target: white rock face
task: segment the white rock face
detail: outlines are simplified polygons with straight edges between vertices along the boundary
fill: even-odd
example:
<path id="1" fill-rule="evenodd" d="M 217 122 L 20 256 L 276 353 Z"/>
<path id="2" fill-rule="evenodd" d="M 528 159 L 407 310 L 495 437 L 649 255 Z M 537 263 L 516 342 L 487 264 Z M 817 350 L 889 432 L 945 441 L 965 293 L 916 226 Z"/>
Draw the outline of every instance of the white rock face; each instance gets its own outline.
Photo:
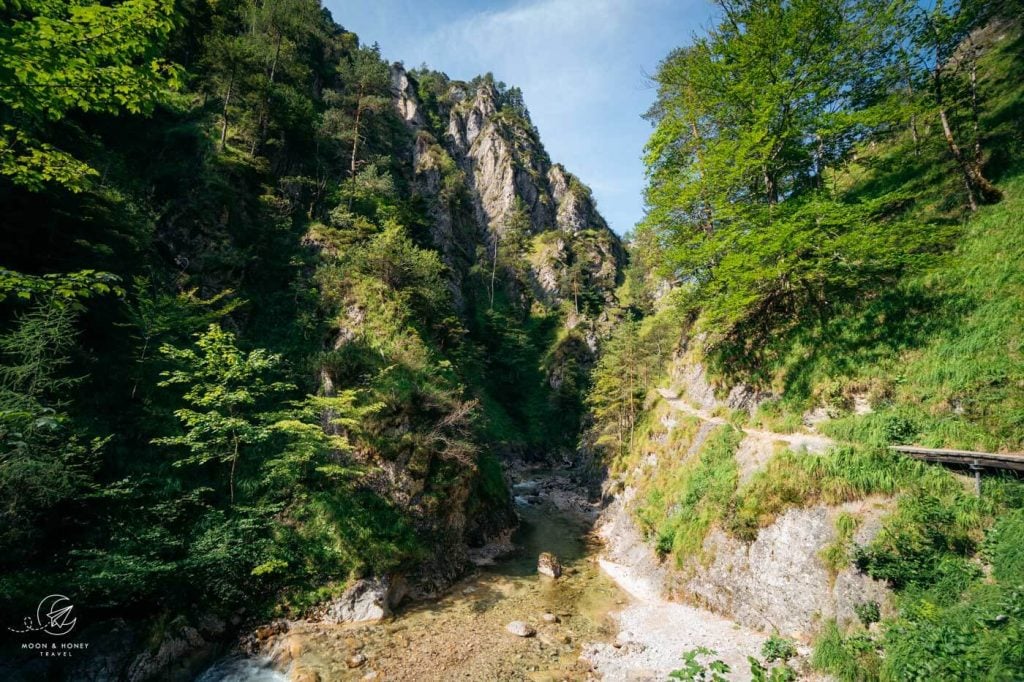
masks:
<path id="1" fill-rule="evenodd" d="M 404 68 L 397 64 L 392 67 L 392 90 L 396 106 L 402 118 L 408 123 L 417 127 L 423 126 L 425 122 L 422 114 L 419 110 L 419 105 L 415 90 Z"/>
<path id="2" fill-rule="evenodd" d="M 532 234 L 556 232 L 560 238 L 547 239 L 543 245 L 534 244 L 535 251 L 530 260 L 533 295 L 548 305 L 556 305 L 566 297 L 560 287 L 565 269 L 576 259 L 583 260 L 590 284 L 601 289 L 607 301 L 612 303 L 625 253 L 620 242 L 597 211 L 589 190 L 559 164 L 551 164 L 534 128 L 499 108 L 497 91 L 485 81 L 472 91 L 464 84 L 453 81 L 440 111 L 449 118 L 441 140 L 427 129 L 410 76 L 397 64 L 392 73 L 395 107 L 400 115 L 417 134 L 414 151 L 417 191 L 433 200 L 431 233 L 449 269 L 457 302 L 459 287 L 473 261 L 474 245 L 489 254 L 505 228 L 510 212 L 520 205 L 525 207 Z M 453 213 L 445 200 L 441 200 L 443 181 L 439 168 L 441 154 L 449 157 L 464 174 L 472 211 L 475 234 L 458 233 L 458 225 L 468 221 Z"/>
<path id="3" fill-rule="evenodd" d="M 834 618 L 841 622 L 853 622 L 856 618 L 853 607 L 860 602 L 875 601 L 885 605 L 890 594 L 885 584 L 856 571 L 852 566 L 841 570 L 837 576 L 831 576 L 820 558 L 821 553 L 835 538 L 834 510 L 821 506 L 791 510 L 780 517 L 776 522 L 760 531 L 756 540 L 748 545 L 717 530 L 712 532 L 705 541 L 704 550 L 714 558 L 710 566 L 699 568 L 682 589 L 714 610 L 729 615 L 745 625 L 768 631 L 776 630 L 788 636 L 806 636 L 816 631 L 826 620 Z"/>
<path id="4" fill-rule="evenodd" d="M 344 594 L 330 603 L 324 618 L 328 622 L 339 623 L 377 621 L 389 616 L 392 610 L 406 596 L 406 588 L 403 580 L 398 577 L 385 576 L 381 578 L 363 579 L 358 581 L 346 590 Z"/>
<path id="5" fill-rule="evenodd" d="M 705 367 L 700 363 L 687 363 L 682 365 L 674 363 L 671 376 L 674 386 L 679 386 L 682 390 L 678 392 L 682 398 L 687 399 L 701 409 L 711 410 L 719 405 L 713 388 L 708 381 Z"/>
<path id="6" fill-rule="evenodd" d="M 547 172 L 547 177 L 551 192 L 557 206 L 557 224 L 560 230 L 572 234 L 588 229 L 603 230 L 608 229 L 603 217 L 598 213 L 588 192 L 582 191 L 574 177 L 560 164 L 553 164 Z"/>

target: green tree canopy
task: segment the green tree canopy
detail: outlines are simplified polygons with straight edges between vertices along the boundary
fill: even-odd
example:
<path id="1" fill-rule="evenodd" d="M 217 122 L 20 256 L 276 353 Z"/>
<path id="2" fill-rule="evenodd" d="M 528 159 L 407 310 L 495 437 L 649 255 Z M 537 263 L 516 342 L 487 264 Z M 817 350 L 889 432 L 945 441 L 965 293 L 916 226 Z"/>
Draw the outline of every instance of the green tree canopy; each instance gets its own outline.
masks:
<path id="1" fill-rule="evenodd" d="M 160 348 L 161 354 L 179 367 L 165 372 L 159 386 L 185 386 L 184 399 L 187 406 L 176 410 L 175 414 L 184 430 L 181 434 L 155 439 L 155 443 L 184 449 L 188 453 L 174 461 L 176 466 L 199 465 L 215 462 L 229 466 L 228 480 L 230 501 L 234 504 L 236 473 L 239 461 L 248 449 L 266 442 L 273 433 L 272 416 L 264 403 L 265 399 L 293 389 L 291 384 L 272 380 L 271 375 L 281 362 L 281 357 L 261 349 L 244 352 L 237 347 L 234 335 L 224 330 L 217 324 L 211 324 L 207 331 L 198 336 L 195 347 L 182 349 L 166 344 Z"/>
<path id="2" fill-rule="evenodd" d="M 97 171 L 47 138 L 48 127 L 76 111 L 115 114 L 122 112 L 147 113 L 179 84 L 179 69 L 162 56 L 164 46 L 175 25 L 175 0 L 125 0 L 113 3 L 84 0 L 65 2 L 50 0 L 6 0 L 0 3 L 0 172 L 21 185 L 38 191 L 51 182 L 79 192 Z"/>

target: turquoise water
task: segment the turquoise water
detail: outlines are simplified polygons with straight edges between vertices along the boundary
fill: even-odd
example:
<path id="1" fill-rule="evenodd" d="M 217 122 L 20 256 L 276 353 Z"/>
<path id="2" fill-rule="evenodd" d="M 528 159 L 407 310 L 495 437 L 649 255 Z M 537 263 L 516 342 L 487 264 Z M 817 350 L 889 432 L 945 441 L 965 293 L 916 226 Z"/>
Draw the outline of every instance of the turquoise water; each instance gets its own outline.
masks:
<path id="1" fill-rule="evenodd" d="M 287 682 L 287 676 L 271 668 L 268 661 L 240 656 L 220 660 L 196 678 L 196 682 Z"/>

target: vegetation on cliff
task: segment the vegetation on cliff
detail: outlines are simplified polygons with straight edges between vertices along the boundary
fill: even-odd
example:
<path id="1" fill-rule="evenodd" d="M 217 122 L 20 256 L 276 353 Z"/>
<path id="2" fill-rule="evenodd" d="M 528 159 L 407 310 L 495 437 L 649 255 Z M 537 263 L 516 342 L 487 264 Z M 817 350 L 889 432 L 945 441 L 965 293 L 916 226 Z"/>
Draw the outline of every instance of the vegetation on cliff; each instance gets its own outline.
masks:
<path id="1" fill-rule="evenodd" d="M 43 594 L 66 590 L 90 623 L 112 616 L 169 617 L 197 607 L 216 615 L 300 613 L 361 575 L 403 571 L 428 593 L 465 570 L 466 550 L 513 523 L 498 453 L 532 450 L 538 457 L 573 442 L 592 351 L 581 337 L 613 292 L 590 278 L 588 252 L 545 264 L 556 281 L 550 296 L 537 303 L 530 243 L 561 229 L 551 207 L 520 206 L 496 227 L 480 220 L 472 167 L 445 134 L 451 112 L 486 90 L 497 93 L 496 110 L 487 114 L 496 143 L 520 144 L 517 161 L 549 165 L 520 93 L 486 76 L 464 84 L 427 70 L 411 82 L 420 120 L 405 120 L 396 106 L 396 80 L 405 73 L 337 24 L 316 0 L 181 2 L 162 0 L 58 3 L 32 0 L 0 4 L 0 200 L 5 210 L 0 245 L 0 603 L 5 613 L 30 612 Z M 572 295 L 601 302 L 584 312 Z M 453 231 L 438 232 L 442 209 Z M 579 331 L 563 325 L 571 310 Z"/>
<path id="2" fill-rule="evenodd" d="M 814 663 L 841 679 L 1009 679 L 1022 668 L 1021 576 L 1014 570 L 1023 545 L 1007 533 L 1021 512 L 1024 488 L 1014 476 L 985 476 L 980 499 L 951 472 L 888 452 L 893 443 L 1008 452 L 1024 450 L 1022 340 L 1019 327 L 1024 299 L 1020 272 L 1024 142 L 1020 69 L 1021 33 L 1018 5 L 962 2 L 933 4 L 811 1 L 721 3 L 721 23 L 665 59 L 655 76 L 660 93 L 650 115 L 655 127 L 647 149 L 649 214 L 631 239 L 632 262 L 620 298 L 636 321 L 618 327 L 597 368 L 589 400 L 596 418 L 590 436 L 611 472 L 640 471 L 639 521 L 659 550 L 687 566 L 702 560 L 710 528 L 749 543 L 788 509 L 845 503 L 874 495 L 898 500 L 873 541 L 857 546 L 848 518 L 820 559 L 834 572 L 853 567 L 895 589 L 894 610 L 850 629 L 824 624 Z M 699 362 L 722 391 L 738 384 L 758 407 L 717 412 L 729 424 L 695 441 L 700 421 L 656 409 L 652 389 L 672 383 L 668 370 Z M 752 427 L 787 433 L 801 429 L 812 412 L 825 417 L 815 428 L 838 443 L 824 455 L 776 449 L 759 469 L 738 482 L 731 456 L 739 443 L 733 429 Z"/>
<path id="3" fill-rule="evenodd" d="M 889 511 L 869 540 L 857 542 L 857 516 L 834 514 L 835 537 L 818 555 L 828 581 L 853 570 L 887 584 L 893 603 L 858 603 L 855 622 L 819 622 L 813 664 L 842 680 L 1011 679 L 1024 667 L 1024 487 L 1016 476 L 986 475 L 979 498 L 951 471 L 903 458 L 887 448 L 900 443 L 1004 451 L 1024 449 L 1024 232 L 1024 103 L 1020 3 L 853 0 L 722 0 L 719 23 L 660 64 L 648 150 L 648 214 L 631 239 L 630 267 L 583 183 L 548 158 L 520 91 L 485 75 L 464 83 L 425 68 L 407 72 L 334 22 L 317 0 L 0 1 L 0 557 L 0 611 L 27 614 L 59 585 L 93 623 L 120 616 L 156 623 L 201 610 L 227 618 L 304 614 L 362 575 L 406 574 L 424 594 L 449 584 L 466 566 L 467 550 L 513 524 L 500 456 L 545 457 L 572 449 L 583 422 L 585 450 L 612 475 L 641 472 L 635 512 L 655 549 L 685 571 L 712 562 L 710 535 L 750 544 L 790 510 L 884 498 Z M 653 391 L 698 365 L 719 392 L 736 388 L 735 408 L 687 416 L 668 411 Z M 818 454 L 781 447 L 741 462 L 745 428 L 791 433 L 811 424 L 832 446 Z M 693 654 L 683 675 L 703 673 Z"/>

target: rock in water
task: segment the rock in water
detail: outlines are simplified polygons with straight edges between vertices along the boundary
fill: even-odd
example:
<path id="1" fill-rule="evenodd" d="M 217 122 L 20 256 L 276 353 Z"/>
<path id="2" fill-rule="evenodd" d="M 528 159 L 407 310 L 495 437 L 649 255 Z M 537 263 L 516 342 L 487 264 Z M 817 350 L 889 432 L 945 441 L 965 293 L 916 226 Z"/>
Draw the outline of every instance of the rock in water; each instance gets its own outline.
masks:
<path id="1" fill-rule="evenodd" d="M 547 552 L 539 554 L 538 563 L 538 573 L 554 578 L 560 577 L 562 573 L 562 568 L 556 556 Z"/>
<path id="2" fill-rule="evenodd" d="M 527 623 L 522 621 L 512 621 L 506 626 L 506 630 L 512 634 L 521 637 L 531 637 L 536 634 L 535 629 Z"/>
<path id="3" fill-rule="evenodd" d="M 273 636 L 288 631 L 288 622 L 282 619 L 279 619 L 269 624 L 258 627 L 255 632 L 255 637 L 261 641 L 268 639 Z"/>
<path id="4" fill-rule="evenodd" d="M 393 607 L 397 606 L 406 594 L 405 582 L 399 577 L 385 576 L 380 578 L 364 579 L 359 580 L 345 591 L 342 596 L 334 600 L 328 605 L 324 620 L 335 623 L 377 621 L 389 616 Z"/>
<path id="5" fill-rule="evenodd" d="M 295 667 L 289 674 L 289 682 L 321 682 L 321 678 L 318 672 L 310 669 Z"/>
<path id="6" fill-rule="evenodd" d="M 525 496 L 530 495 L 537 495 L 539 491 L 539 484 L 535 481 L 527 481 L 523 482 L 515 483 L 512 487 L 513 494 Z"/>

